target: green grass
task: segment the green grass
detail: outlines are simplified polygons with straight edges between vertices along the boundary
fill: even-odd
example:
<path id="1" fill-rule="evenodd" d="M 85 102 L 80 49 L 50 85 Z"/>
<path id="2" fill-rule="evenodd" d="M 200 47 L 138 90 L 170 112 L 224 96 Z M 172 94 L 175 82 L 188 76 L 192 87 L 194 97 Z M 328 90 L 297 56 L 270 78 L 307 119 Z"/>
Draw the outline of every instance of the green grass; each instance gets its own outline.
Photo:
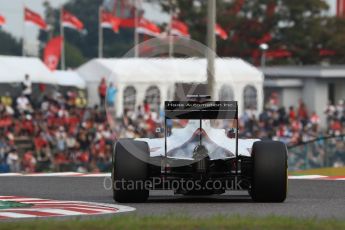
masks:
<path id="1" fill-rule="evenodd" d="M 15 229 L 46 230 L 93 230 L 116 229 L 138 229 L 142 230 L 146 229 L 150 230 L 157 229 L 237 229 L 264 229 L 266 230 L 285 229 L 289 230 L 294 229 L 318 229 L 322 230 L 333 229 L 345 229 L 345 221 L 341 220 L 334 220 L 330 219 L 326 220 L 312 219 L 304 219 L 285 217 L 277 217 L 273 216 L 265 217 L 255 217 L 233 216 L 229 217 L 225 216 L 217 216 L 202 218 L 191 217 L 182 215 L 178 216 L 174 215 L 170 216 L 148 216 L 120 215 L 112 218 L 85 220 L 44 220 L 17 222 L 10 222 L 0 223 L 0 230 L 5 229 L 11 230 Z"/>
<path id="2" fill-rule="evenodd" d="M 340 167 L 342 168 L 325 168 L 313 169 L 297 171 L 289 172 L 289 175 L 316 175 L 333 176 L 345 176 L 345 167 Z"/>

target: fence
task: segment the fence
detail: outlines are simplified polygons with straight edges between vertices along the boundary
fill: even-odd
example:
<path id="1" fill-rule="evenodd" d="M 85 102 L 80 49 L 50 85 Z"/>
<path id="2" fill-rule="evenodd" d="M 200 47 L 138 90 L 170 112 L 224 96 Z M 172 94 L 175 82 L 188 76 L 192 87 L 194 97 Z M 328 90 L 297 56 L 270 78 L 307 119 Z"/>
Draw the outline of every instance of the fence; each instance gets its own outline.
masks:
<path id="1" fill-rule="evenodd" d="M 314 140 L 299 144 L 288 148 L 289 153 L 288 156 L 288 160 L 289 170 L 299 170 L 316 168 L 327 167 L 340 167 L 345 166 L 345 135 L 340 135 L 338 136 L 321 137 Z"/>

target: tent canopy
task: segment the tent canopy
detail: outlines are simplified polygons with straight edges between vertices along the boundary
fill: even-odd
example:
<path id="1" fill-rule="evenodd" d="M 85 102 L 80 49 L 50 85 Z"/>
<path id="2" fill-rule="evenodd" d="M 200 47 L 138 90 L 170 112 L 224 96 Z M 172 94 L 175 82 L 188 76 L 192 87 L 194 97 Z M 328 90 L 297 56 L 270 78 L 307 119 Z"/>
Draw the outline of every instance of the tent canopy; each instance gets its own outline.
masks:
<path id="1" fill-rule="evenodd" d="M 57 84 L 57 83 L 53 77 L 51 72 L 40 59 L 37 58 L 27 57 L 3 56 L 0 56 L 0 83 L 16 83 L 21 82 L 25 79 L 25 75 L 28 74 L 32 82 L 34 83 Z"/>
<path id="2" fill-rule="evenodd" d="M 84 80 L 74 71 L 56 71 L 52 73 L 55 80 L 56 80 L 58 85 L 62 86 L 66 86 L 75 87 L 80 89 L 84 89 L 86 88 L 86 84 Z"/>
<path id="3" fill-rule="evenodd" d="M 207 63 L 206 59 L 200 58 L 189 58 L 185 59 L 181 58 L 125 58 L 121 59 L 94 59 L 78 68 L 78 73 L 88 82 L 98 82 L 102 77 L 109 78 L 117 82 L 125 83 L 136 82 L 202 82 L 206 81 L 207 77 L 206 71 Z M 216 81 L 237 82 L 263 82 L 263 75 L 258 69 L 241 59 L 235 58 L 217 58 L 215 61 L 215 67 L 216 71 L 215 75 Z"/>

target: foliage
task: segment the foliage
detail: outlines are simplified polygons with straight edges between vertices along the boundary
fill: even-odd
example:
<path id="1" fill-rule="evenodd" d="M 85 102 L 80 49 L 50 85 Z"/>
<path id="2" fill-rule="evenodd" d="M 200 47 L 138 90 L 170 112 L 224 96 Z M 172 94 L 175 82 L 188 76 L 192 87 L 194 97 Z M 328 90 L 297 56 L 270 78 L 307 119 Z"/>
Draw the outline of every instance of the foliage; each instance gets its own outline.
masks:
<path id="1" fill-rule="evenodd" d="M 243 0 L 217 0 L 217 23 L 223 27 L 229 34 L 229 39 L 224 40 L 217 38 L 217 52 L 219 56 L 238 56 L 255 64 L 259 63 L 261 53 L 259 49 L 260 41 L 265 35 L 270 34 L 273 38 L 267 42 L 271 50 L 283 49 L 291 52 L 291 57 L 279 58 L 268 58 L 268 64 L 318 64 L 326 60 L 332 63 L 343 63 L 345 59 L 345 46 L 343 40 L 345 33 L 345 19 L 332 17 L 326 14 L 328 7 L 326 0 L 261 0 L 243 1 L 243 5 L 238 5 Z M 82 20 L 88 32 L 84 34 L 65 28 L 66 40 L 77 48 L 87 60 L 98 56 L 98 8 L 104 0 L 71 0 L 64 7 Z M 189 27 L 192 38 L 202 43 L 206 43 L 207 1 L 203 0 L 186 1 L 182 0 L 176 0 L 173 7 L 178 13 L 178 18 L 186 23 Z M 104 56 L 109 57 L 119 57 L 126 53 L 133 45 L 133 29 L 121 29 L 117 35 L 110 30 L 104 30 Z M 50 22 L 54 24 L 54 35 L 59 34 L 59 12 L 55 9 L 53 21 L 48 10 L 46 13 Z M 164 11 L 168 13 L 170 9 L 169 1 L 147 0 L 147 1 L 160 3 Z M 320 56 L 319 52 L 323 49 L 336 51 L 336 55 Z M 272 14 L 268 14 L 269 6 L 277 5 Z M 47 34 L 42 33 L 40 37 L 42 41 L 48 41 Z M 70 55 L 67 51 L 65 55 Z"/>
<path id="2" fill-rule="evenodd" d="M 324 26 L 330 18 L 323 16 L 323 12 L 328 9 L 328 5 L 323 0 L 307 0 L 303 1 L 295 0 L 284 0 L 282 8 L 279 13 L 278 11 L 279 20 L 285 24 L 285 26 L 281 26 L 277 28 L 277 37 L 275 40 L 275 45 L 284 46 L 293 53 L 294 57 L 296 63 L 305 64 L 311 64 L 316 63 L 320 60 L 319 51 L 322 48 L 328 48 L 325 42 L 332 37 L 327 35 Z"/>
<path id="3" fill-rule="evenodd" d="M 72 44 L 68 42 L 66 42 L 65 45 L 66 59 L 65 61 L 67 66 L 70 68 L 76 68 L 83 64 L 85 61 L 85 59 L 83 55 L 79 49 L 75 46 Z"/>
<path id="4" fill-rule="evenodd" d="M 336 19 L 325 14 L 329 7 L 324 0 L 261 0 L 243 1 L 243 4 L 236 10 L 242 0 L 225 1 L 227 0 L 221 0 L 217 2 L 217 23 L 221 25 L 229 34 L 230 38 L 224 41 L 217 37 L 217 53 L 221 56 L 235 56 L 240 57 L 257 64 L 260 57 L 252 55 L 256 52 L 260 54 L 258 41 L 266 34 L 272 34 L 272 40 L 268 41 L 270 50 L 283 49 L 290 51 L 292 56 L 290 58 L 270 59 L 268 60 L 270 64 L 315 64 L 320 63 L 324 59 L 318 54 L 321 49 L 337 50 L 337 55 L 329 60 L 336 63 L 343 62 L 345 50 L 341 41 L 344 34 L 344 19 Z M 187 23 L 191 29 L 192 38 L 205 43 L 207 8 L 207 1 L 202 0 L 186 1 L 177 0 L 176 3 L 179 10 L 179 18 Z M 276 7 L 272 15 L 268 13 L 269 5 L 275 5 Z M 169 8 L 166 3 L 162 3 L 164 9 L 168 12 Z"/>
<path id="5" fill-rule="evenodd" d="M 330 58 L 331 63 L 338 64 L 344 64 L 345 62 L 345 44 L 344 40 L 345 36 L 345 19 L 343 18 L 331 18 L 331 19 L 327 21 L 323 27 L 325 31 L 325 35 L 323 41 L 324 47 L 328 47 L 332 50 L 336 51 L 335 55 Z"/>
<path id="6" fill-rule="evenodd" d="M 0 42 L 1 40 L 0 47 L 0 54 L 3 55 L 15 55 L 20 56 L 22 51 L 21 44 L 20 42 L 19 42 L 13 37 L 8 33 L 3 31 L 4 30 L 0 30 Z"/>

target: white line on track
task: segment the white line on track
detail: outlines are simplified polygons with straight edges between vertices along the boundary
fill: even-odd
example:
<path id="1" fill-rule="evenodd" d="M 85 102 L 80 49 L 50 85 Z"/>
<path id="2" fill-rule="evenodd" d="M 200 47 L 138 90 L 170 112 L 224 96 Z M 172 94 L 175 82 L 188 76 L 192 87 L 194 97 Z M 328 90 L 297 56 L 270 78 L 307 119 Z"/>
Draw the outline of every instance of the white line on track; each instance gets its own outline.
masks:
<path id="1" fill-rule="evenodd" d="M 0 216 L 4 217 L 13 218 L 33 218 L 37 216 L 34 215 L 24 214 L 12 212 L 2 212 L 1 211 Z"/>
<path id="2" fill-rule="evenodd" d="M 10 173 L 5 173 L 1 174 L 0 172 L 0 177 L 29 177 L 111 177 L 111 173 L 88 173 L 68 172 L 63 172 L 61 173 L 34 173 L 30 174 Z M 301 175 L 297 176 L 291 175 L 287 178 L 291 179 L 308 180 L 345 180 L 345 176 L 343 177 L 332 177 L 320 175 Z"/>
<path id="3" fill-rule="evenodd" d="M 290 176 L 287 178 L 292 179 L 314 179 L 327 178 L 327 176 L 317 175 L 301 175 L 297 176 Z"/>

